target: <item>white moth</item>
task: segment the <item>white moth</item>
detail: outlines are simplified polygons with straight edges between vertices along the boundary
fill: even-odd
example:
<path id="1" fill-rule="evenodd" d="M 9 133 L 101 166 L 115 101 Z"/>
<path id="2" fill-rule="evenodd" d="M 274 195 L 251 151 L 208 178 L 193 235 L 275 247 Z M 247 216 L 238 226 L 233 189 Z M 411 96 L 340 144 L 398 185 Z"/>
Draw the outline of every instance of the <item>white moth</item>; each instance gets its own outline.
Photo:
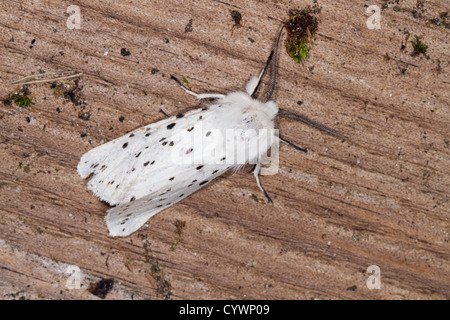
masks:
<path id="1" fill-rule="evenodd" d="M 105 220 L 111 236 L 127 236 L 139 229 L 150 217 L 180 201 L 201 188 L 230 169 L 239 167 L 246 163 L 255 163 L 254 175 L 259 187 L 270 200 L 260 183 L 258 176 L 263 158 L 273 143 L 277 143 L 277 137 L 259 133 L 264 130 L 270 132 L 275 128 L 274 120 L 277 115 L 288 116 L 307 122 L 322 129 L 327 130 L 296 115 L 278 112 L 277 104 L 269 100 L 272 93 L 273 87 L 266 102 L 260 102 L 253 97 L 271 60 L 273 64 L 273 81 L 275 77 L 275 64 L 277 48 L 281 33 L 279 33 L 275 47 L 259 77 L 254 77 L 247 83 L 245 92 L 233 92 L 226 94 L 197 94 L 185 88 L 179 81 L 174 78 L 186 92 L 193 95 L 198 99 L 214 99 L 214 103 L 207 108 L 198 109 L 150 124 L 91 150 L 82 156 L 77 168 L 79 175 L 83 178 L 91 177 L 87 187 L 99 198 L 114 207 L 108 210 Z M 243 161 L 236 163 L 236 155 L 243 156 Z M 232 143 L 237 141 L 242 143 L 236 145 Z"/>

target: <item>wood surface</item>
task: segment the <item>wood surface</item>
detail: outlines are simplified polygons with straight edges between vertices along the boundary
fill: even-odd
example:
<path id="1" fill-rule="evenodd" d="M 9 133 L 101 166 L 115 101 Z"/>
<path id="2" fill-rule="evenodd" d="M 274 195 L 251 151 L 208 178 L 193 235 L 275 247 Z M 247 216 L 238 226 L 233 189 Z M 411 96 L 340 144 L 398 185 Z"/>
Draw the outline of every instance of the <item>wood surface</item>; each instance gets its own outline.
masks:
<path id="1" fill-rule="evenodd" d="M 450 295 L 449 204 L 449 21 L 442 13 L 448 10 L 448 1 L 267 1 L 248 0 L 232 1 L 199 0 L 105 1 L 9 0 L 0 2 L 0 98 L 4 100 L 20 88 L 6 84 L 29 75 L 72 70 L 85 74 L 78 81 L 76 102 L 49 83 L 30 84 L 33 99 L 30 107 L 0 102 L 0 299 L 100 299 L 87 289 L 101 279 L 114 279 L 114 286 L 105 299 L 448 299 Z M 75 169 L 83 153 L 143 125 L 165 118 L 160 109 L 170 115 L 200 107 L 199 102 L 184 93 L 169 77 L 185 77 L 194 91 L 224 93 L 243 89 L 248 78 L 259 73 L 272 49 L 277 31 L 288 16 L 287 9 L 300 9 L 310 5 L 321 7 L 318 29 L 305 62 L 295 63 L 281 45 L 278 63 L 278 79 L 274 98 L 282 110 L 297 113 L 348 136 L 347 140 L 339 139 L 290 119 L 277 119 L 281 135 L 309 151 L 305 154 L 281 144 L 279 174 L 260 178 L 275 203 L 268 203 L 257 187 L 250 166 L 235 174 L 227 173 L 202 190 L 156 216 L 129 238 L 110 238 L 103 219 L 108 206 L 91 194 Z M 82 12 L 80 29 L 67 28 L 67 6 L 77 4 Z M 366 27 L 368 5 L 379 5 L 381 17 L 380 30 Z M 381 289 L 368 289 L 369 268 L 372 264 L 380 268 Z M 81 271 L 80 289 L 67 288 L 73 265 Z M 426 54 L 413 54 L 412 40 L 417 36 L 428 46 Z M 231 13 L 234 9 L 242 15 L 240 26 L 236 25 Z M 55 84 L 74 85 L 73 80 Z M 177 229 L 177 220 L 186 223 Z"/>

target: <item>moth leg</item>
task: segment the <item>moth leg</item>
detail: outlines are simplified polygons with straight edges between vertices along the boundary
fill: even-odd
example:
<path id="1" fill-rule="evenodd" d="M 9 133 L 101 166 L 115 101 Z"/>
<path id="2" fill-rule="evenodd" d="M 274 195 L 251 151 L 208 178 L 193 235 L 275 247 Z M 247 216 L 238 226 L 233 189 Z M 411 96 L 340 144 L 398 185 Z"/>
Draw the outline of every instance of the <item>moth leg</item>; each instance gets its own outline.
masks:
<path id="1" fill-rule="evenodd" d="M 273 203 L 273 201 L 272 200 L 268 194 L 262 186 L 260 182 L 259 175 L 260 170 L 261 168 L 261 164 L 259 160 L 258 161 L 253 171 L 254 176 L 256 179 L 257 184 L 260 189 L 266 197 L 267 198 L 269 202 Z"/>
<path id="2" fill-rule="evenodd" d="M 299 147 L 296 145 L 285 139 L 281 137 L 279 137 L 280 140 L 285 143 L 289 145 L 297 150 L 307 153 L 307 149 L 306 149 Z"/>
<path id="3" fill-rule="evenodd" d="M 206 94 L 208 93 L 202 94 L 198 94 L 186 88 L 177 78 L 172 75 L 171 74 L 171 79 L 175 81 L 185 92 L 196 97 L 198 99 L 220 99 L 225 97 L 225 95 L 221 94 Z"/>

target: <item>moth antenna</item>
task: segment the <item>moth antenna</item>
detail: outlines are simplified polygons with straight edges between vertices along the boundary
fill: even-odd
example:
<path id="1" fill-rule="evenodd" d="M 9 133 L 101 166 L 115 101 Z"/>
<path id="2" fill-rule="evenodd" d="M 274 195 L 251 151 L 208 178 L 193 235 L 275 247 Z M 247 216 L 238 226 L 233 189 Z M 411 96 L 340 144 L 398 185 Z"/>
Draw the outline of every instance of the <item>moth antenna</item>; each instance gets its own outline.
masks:
<path id="1" fill-rule="evenodd" d="M 287 140 L 281 137 L 277 137 L 283 142 L 284 142 L 297 150 L 307 153 L 307 149 L 299 147 Z"/>
<path id="2" fill-rule="evenodd" d="M 169 118 L 170 116 L 162 109 L 160 109 L 159 112 L 163 114 L 165 117 Z"/>
<path id="3" fill-rule="evenodd" d="M 275 45 L 268 58 L 265 65 L 260 74 L 258 78 L 258 82 L 253 91 L 250 95 L 253 98 L 255 98 L 257 90 L 258 90 L 261 83 L 262 79 L 266 72 L 271 62 L 272 62 L 272 77 L 271 86 L 266 102 L 270 100 L 274 90 L 276 78 L 276 58 L 278 50 L 278 46 L 282 31 L 283 31 L 284 27 L 285 26 L 282 26 L 277 37 Z"/>
<path id="4" fill-rule="evenodd" d="M 258 78 L 258 80 L 257 84 L 254 89 L 250 96 L 253 98 L 255 98 L 257 91 L 258 90 L 261 83 L 261 81 L 272 59 L 274 52 L 274 50 L 272 50 L 267 60 L 265 65 L 260 74 Z"/>
<path id="5" fill-rule="evenodd" d="M 265 102 L 268 102 L 271 98 L 273 94 L 275 88 L 276 80 L 276 61 L 278 49 L 279 42 L 281 37 L 281 34 L 284 28 L 284 25 L 283 25 L 277 37 L 275 45 L 273 52 L 272 65 L 272 78 L 271 87 L 267 98 Z"/>
<path id="6" fill-rule="evenodd" d="M 318 129 L 340 138 L 347 139 L 347 137 L 326 127 L 316 123 L 308 119 L 293 113 L 279 113 L 275 116 L 282 117 L 287 117 L 295 119 L 314 127 Z"/>

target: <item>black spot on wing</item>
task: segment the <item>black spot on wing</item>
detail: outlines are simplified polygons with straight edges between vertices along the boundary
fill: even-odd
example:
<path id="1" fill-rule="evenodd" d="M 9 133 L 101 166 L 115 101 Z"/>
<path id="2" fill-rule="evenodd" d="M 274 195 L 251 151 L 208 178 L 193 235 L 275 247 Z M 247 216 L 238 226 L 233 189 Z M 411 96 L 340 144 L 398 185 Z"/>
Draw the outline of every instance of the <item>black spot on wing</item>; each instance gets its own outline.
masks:
<path id="1" fill-rule="evenodd" d="M 192 183 L 187 186 L 189 187 L 193 186 L 196 181 L 197 183 L 197 179 L 195 179 L 191 182 Z"/>

